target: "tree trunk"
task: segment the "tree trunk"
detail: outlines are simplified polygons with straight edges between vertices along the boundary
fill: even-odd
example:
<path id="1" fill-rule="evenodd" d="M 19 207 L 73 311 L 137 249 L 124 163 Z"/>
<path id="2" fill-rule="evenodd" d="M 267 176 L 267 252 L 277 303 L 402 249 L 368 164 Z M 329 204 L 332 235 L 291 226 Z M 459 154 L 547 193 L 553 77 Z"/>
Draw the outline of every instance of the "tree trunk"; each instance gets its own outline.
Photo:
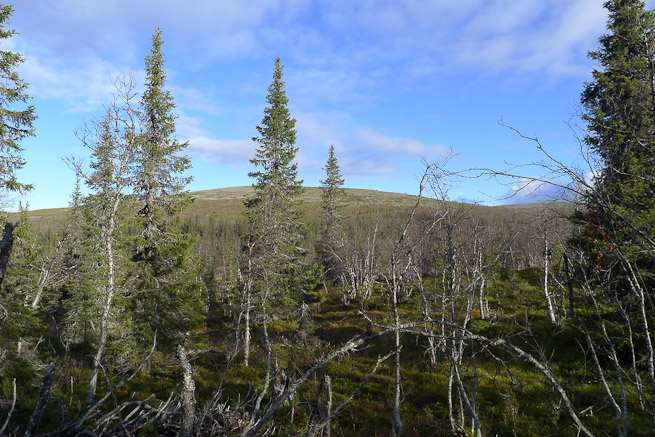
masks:
<path id="1" fill-rule="evenodd" d="M 327 423 L 323 429 L 323 437 L 330 437 L 331 433 L 331 429 L 330 418 L 332 411 L 332 394 L 331 379 L 329 375 L 325 375 L 323 381 L 325 387 L 326 393 L 326 409 L 325 418 L 327 421 Z"/>
<path id="2" fill-rule="evenodd" d="M 42 297 L 45 288 L 51 278 L 56 265 L 61 255 L 61 250 L 62 246 L 68 235 L 68 234 L 58 241 L 55 253 L 50 260 L 47 266 L 42 266 L 40 275 L 39 279 L 37 283 L 37 292 L 36 292 L 31 305 L 31 309 L 36 309 L 38 306 Z"/>
<path id="3" fill-rule="evenodd" d="M 3 233 L 2 239 L 0 242 L 0 287 L 3 281 L 6 274 L 6 270 L 10 257 L 13 244 L 13 236 L 14 224 L 6 221 Z"/>
<path id="4" fill-rule="evenodd" d="M 400 323 L 398 309 L 398 290 L 400 286 L 400 279 L 397 277 L 395 253 L 392 257 L 391 270 L 392 268 L 392 302 L 394 317 L 394 344 L 395 350 L 394 355 L 395 367 L 394 402 L 392 424 L 392 431 L 391 435 L 395 437 L 400 437 L 403 431 L 404 425 L 400 418 L 401 386 L 401 376 L 400 371 L 401 367 L 400 356 L 401 347 L 400 340 Z"/>
<path id="5" fill-rule="evenodd" d="M 107 269 L 108 267 L 107 287 L 100 327 L 100 334 L 96 353 L 93 359 L 93 365 L 86 400 L 87 406 L 91 406 L 94 401 L 97 388 L 97 381 L 101 359 L 102 359 L 108 336 L 110 313 L 115 291 L 115 270 L 113 244 L 112 240 L 114 225 L 114 216 L 109 219 L 109 225 L 105 233 L 105 247 L 107 258 Z M 116 201 L 114 211 L 119 207 Z"/>
<path id="6" fill-rule="evenodd" d="M 182 405 L 183 414 L 182 417 L 182 424 L 180 432 L 180 436 L 185 437 L 189 437 L 192 435 L 195 422 L 195 384 L 192 377 L 193 371 L 188 358 L 187 352 L 182 344 L 179 344 L 177 350 L 177 358 L 179 359 L 183 372 Z"/>
<path id="7" fill-rule="evenodd" d="M 250 347 L 251 334 L 250 329 L 250 322 L 251 302 L 251 298 L 250 291 L 248 288 L 246 291 L 246 309 L 245 313 L 244 346 L 244 364 L 246 367 L 249 365 Z"/>
<path id="8" fill-rule="evenodd" d="M 548 243 L 548 239 L 544 238 L 544 276 L 543 289 L 547 304 L 549 316 L 552 324 L 557 326 L 557 320 L 548 286 L 549 261 L 550 255 Z"/>
<path id="9" fill-rule="evenodd" d="M 36 432 L 38 426 L 44 414 L 47 402 L 50 396 L 51 387 L 54 380 L 54 377 L 57 361 L 52 359 L 48 365 L 47 365 L 45 373 L 41 383 L 39 398 L 36 406 L 30 419 L 25 432 L 25 437 L 32 437 Z"/>
<path id="10" fill-rule="evenodd" d="M 567 287 L 569 291 L 569 318 L 574 319 L 575 317 L 574 306 L 574 302 L 573 300 L 574 296 L 574 292 L 572 283 L 573 279 L 570 272 L 568 256 L 563 252 L 563 257 L 565 268 L 566 277 L 566 281 Z"/>

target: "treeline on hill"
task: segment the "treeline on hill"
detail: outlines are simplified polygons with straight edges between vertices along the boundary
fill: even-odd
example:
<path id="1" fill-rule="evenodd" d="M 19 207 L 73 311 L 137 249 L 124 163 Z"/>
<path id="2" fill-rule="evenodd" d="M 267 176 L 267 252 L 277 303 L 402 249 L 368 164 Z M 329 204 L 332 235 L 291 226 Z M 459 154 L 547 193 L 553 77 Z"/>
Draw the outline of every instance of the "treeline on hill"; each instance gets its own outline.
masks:
<path id="1" fill-rule="evenodd" d="M 640 0 L 608 0 L 609 32 L 591 55 L 599 64 L 582 94 L 583 118 L 588 127 L 581 140 L 588 169 L 567 168 L 530 137 L 544 153 L 544 179 L 486 170 L 486 175 L 518 177 L 524 184 L 555 183 L 572 203 L 522 207 L 485 207 L 449 201 L 448 188 L 459 175 L 447 171 L 448 158 L 426 166 L 417 197 L 345 189 L 334 148 L 329 149 L 321 188 L 304 189 L 297 177 L 295 123 L 288 109 L 280 60 L 276 60 L 253 156 L 252 187 L 187 194 L 189 161 L 184 155 L 186 144 L 175 140 L 174 100 L 166 89 L 161 30 L 156 30 L 146 64 L 145 93 L 137 95 L 130 75 L 118 79 L 115 99 L 107 105 L 104 117 L 83 127 L 79 139 L 92 155 L 88 167 L 72 157 L 67 160 L 79 179 L 68 210 L 13 214 L 5 224 L 0 252 L 0 434 L 9 435 L 459 435 L 651 435 L 655 426 L 655 372 L 652 336 L 655 313 L 653 305 L 655 201 L 653 170 L 655 121 L 654 16 Z M 24 165 L 19 141 L 33 133 L 34 108 L 15 109 L 27 101 L 26 85 L 14 71 L 23 58 L 14 52 L 2 52 L 1 71 L 8 85 L 1 89 L 2 191 L 29 190 L 13 173 Z M 14 31 L 4 29 L 13 9 L 0 7 L 1 38 L 9 38 Z"/>

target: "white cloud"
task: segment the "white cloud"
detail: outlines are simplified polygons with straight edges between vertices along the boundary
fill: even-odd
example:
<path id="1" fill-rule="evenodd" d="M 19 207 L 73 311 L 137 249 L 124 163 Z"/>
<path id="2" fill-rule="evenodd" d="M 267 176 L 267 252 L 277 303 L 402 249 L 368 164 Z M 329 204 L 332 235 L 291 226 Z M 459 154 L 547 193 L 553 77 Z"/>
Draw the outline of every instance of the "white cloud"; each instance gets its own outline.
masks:
<path id="1" fill-rule="evenodd" d="M 177 107 L 184 111 L 192 110 L 201 112 L 206 114 L 219 115 L 223 112 L 220 106 L 213 102 L 206 93 L 194 88 L 188 88 L 172 85 L 174 86 L 167 86 L 174 98 Z"/>
<path id="2" fill-rule="evenodd" d="M 330 145 L 334 145 L 344 176 L 370 176 L 389 175 L 399 172 L 404 164 L 415 164 L 423 158 L 436 159 L 447 152 L 447 148 L 441 145 L 429 144 L 415 138 L 389 136 L 368 127 L 358 125 L 342 114 L 309 114 L 299 113 L 296 126 L 298 134 L 297 144 L 299 151 L 296 159 L 300 164 L 302 172 L 314 175 L 320 173 L 325 163 Z M 188 132 L 195 132 L 201 134 L 189 137 L 190 144 L 187 150 L 190 155 L 207 161 L 240 166 L 248 166 L 257 146 L 254 142 L 247 140 L 224 140 L 212 138 L 210 134 L 199 128 L 194 117 L 181 117 L 182 122 L 177 124 Z"/>
<path id="3" fill-rule="evenodd" d="M 298 141 L 300 152 L 299 159 L 308 170 L 316 172 L 324 165 L 330 145 L 334 145 L 344 176 L 360 176 L 389 175 L 399 172 L 406 163 L 416 164 L 424 157 L 431 161 L 441 156 L 449 150 L 444 146 L 437 144 L 429 144 L 419 139 L 400 136 L 391 136 L 353 122 L 347 115 L 338 113 L 299 113 L 297 117 Z"/>
<path id="4" fill-rule="evenodd" d="M 189 145 L 187 150 L 190 155 L 207 161 L 225 164 L 244 165 L 248 163 L 248 160 L 254 156 L 255 145 L 252 141 L 244 140 L 220 140 L 203 137 L 189 138 Z"/>
<path id="5" fill-rule="evenodd" d="M 176 121 L 176 132 L 179 137 L 192 138 L 207 137 L 211 136 L 211 132 L 207 131 L 208 130 L 202 128 L 203 121 L 201 118 L 197 117 L 190 116 L 183 112 L 178 116 L 178 119 Z"/>
<path id="6" fill-rule="evenodd" d="M 605 13 L 599 0 L 467 0 L 455 2 L 428 2 L 416 0 L 351 1 L 333 0 L 310 4 L 307 0 L 251 0 L 235 2 L 192 0 L 183 6 L 172 0 L 129 2 L 125 0 L 108 0 L 100 3 L 83 0 L 22 0 L 11 23 L 22 33 L 16 36 L 17 46 L 28 60 L 23 69 L 35 96 L 67 99 L 74 110 L 84 110 L 103 102 L 111 92 L 108 76 L 140 68 L 154 29 L 158 24 L 163 28 L 167 57 L 183 64 L 185 78 L 194 70 L 205 74 L 204 67 L 220 68 L 218 61 L 261 61 L 282 53 L 295 64 L 286 79 L 295 87 L 297 101 L 308 98 L 330 102 L 371 101 L 371 90 L 439 72 L 473 71 L 511 76 L 560 78 L 586 75 L 589 69 L 585 55 L 603 28 Z M 221 109 L 192 85 L 173 89 L 181 107 L 218 115 Z"/>
<path id="7" fill-rule="evenodd" d="M 326 21 L 331 32 L 358 35 L 357 42 L 350 41 L 349 51 L 369 56 L 374 63 L 403 61 L 403 68 L 415 74 L 432 74 L 436 71 L 449 71 L 458 70 L 501 73 L 512 75 L 540 74 L 555 79 L 584 75 L 589 69 L 586 53 L 603 30 L 606 14 L 599 0 L 485 0 L 451 2 L 424 2 L 414 0 L 333 2 L 327 8 Z M 378 50 L 363 50 L 371 41 L 375 41 Z"/>
<path id="8" fill-rule="evenodd" d="M 552 0 L 548 2 L 514 2 L 502 0 L 496 0 L 471 18 L 463 37 L 454 44 L 451 53 L 454 61 L 466 68 L 483 68 L 498 72 L 508 72 L 513 75 L 531 73 L 538 73 L 555 78 L 584 75 L 588 70 L 586 56 L 586 51 L 592 46 L 603 28 L 606 15 L 601 3 L 595 0 L 584 0 L 566 1 Z"/>
<path id="9" fill-rule="evenodd" d="M 30 85 L 29 93 L 38 98 L 62 100 L 68 102 L 70 112 L 85 112 L 97 109 L 110 100 L 115 91 L 113 83 L 116 77 L 129 72 L 129 68 L 124 68 L 108 63 L 97 57 L 88 57 L 73 65 L 66 65 L 54 58 L 41 57 L 34 54 L 29 49 L 24 51 L 26 61 L 20 67 L 20 74 Z M 137 84 L 142 83 L 143 72 L 135 72 L 135 80 Z"/>
<path id="10" fill-rule="evenodd" d="M 538 202 L 545 202 L 564 199 L 565 194 L 568 194 L 565 189 L 556 185 L 527 178 L 525 178 L 512 185 L 510 189 L 505 196 L 508 204 L 516 204 Z M 560 181 L 554 181 L 555 184 Z"/>

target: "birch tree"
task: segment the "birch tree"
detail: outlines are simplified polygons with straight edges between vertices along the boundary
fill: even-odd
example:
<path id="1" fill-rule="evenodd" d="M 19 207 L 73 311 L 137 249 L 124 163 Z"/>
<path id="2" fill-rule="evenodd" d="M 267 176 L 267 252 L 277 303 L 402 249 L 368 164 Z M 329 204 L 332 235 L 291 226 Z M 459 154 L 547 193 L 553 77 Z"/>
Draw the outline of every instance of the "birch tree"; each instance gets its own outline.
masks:
<path id="1" fill-rule="evenodd" d="M 101 268 L 102 275 L 97 282 L 96 289 L 101 312 L 97 327 L 97 339 L 86 400 L 88 406 L 94 403 L 98 374 L 110 333 L 115 311 L 114 302 L 124 291 L 120 266 L 121 250 L 117 250 L 119 228 L 126 218 L 125 201 L 133 185 L 138 147 L 138 115 L 134 107 L 135 93 L 135 86 L 131 76 L 116 80 L 115 102 L 107 107 L 104 118 L 85 125 L 78 135 L 83 145 L 90 151 L 91 157 L 90 167 L 88 171 L 78 165 L 74 165 L 77 173 L 92 192 L 83 200 L 93 212 L 98 248 L 101 255 Z"/>

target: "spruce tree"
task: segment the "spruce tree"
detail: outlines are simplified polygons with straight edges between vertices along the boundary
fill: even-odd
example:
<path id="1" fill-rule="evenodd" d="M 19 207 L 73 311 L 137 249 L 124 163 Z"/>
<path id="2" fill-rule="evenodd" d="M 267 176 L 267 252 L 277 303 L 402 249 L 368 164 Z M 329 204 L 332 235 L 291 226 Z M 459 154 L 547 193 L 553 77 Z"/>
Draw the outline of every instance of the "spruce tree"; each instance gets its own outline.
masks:
<path id="1" fill-rule="evenodd" d="M 96 285 L 99 280 L 97 265 L 102 265 L 102 258 L 98 249 L 98 237 L 97 228 L 94 223 L 92 206 L 81 193 L 81 177 L 77 175 L 76 183 L 66 215 L 66 231 L 67 237 L 64 241 L 62 259 L 62 268 L 66 273 L 66 280 L 62 287 L 62 309 L 64 314 L 62 342 L 67 349 L 75 350 L 87 355 L 92 353 L 91 345 L 94 322 L 94 315 L 101 312 L 101 303 L 97 296 Z"/>
<path id="2" fill-rule="evenodd" d="M 599 49 L 590 53 L 590 57 L 599 63 L 593 74 L 593 80 L 586 84 L 581 99 L 584 109 L 583 118 L 586 122 L 588 131 L 585 140 L 589 147 L 601 158 L 601 169 L 595 180 L 595 188 L 588 201 L 590 208 L 587 225 L 602 244 L 610 244 L 610 240 L 636 243 L 638 246 L 650 239 L 652 245 L 652 231 L 655 227 L 655 180 L 652 169 L 655 164 L 655 40 L 655 18 L 652 11 L 646 10 L 643 2 L 639 0 L 611 0 L 604 5 L 609 11 L 608 28 L 610 32 L 599 39 Z"/>
<path id="3" fill-rule="evenodd" d="M 162 30 L 158 27 L 153 35 L 151 52 L 145 59 L 146 74 L 145 89 L 141 99 L 142 134 L 140 140 L 139 167 L 137 171 L 137 183 L 135 188 L 141 207 L 139 214 L 144 223 L 143 229 L 144 245 L 141 249 L 145 258 L 151 257 L 157 249 L 158 242 L 165 232 L 166 220 L 190 202 L 190 196 L 184 190 L 192 178 L 183 175 L 191 166 L 189 158 L 183 154 L 189 142 L 181 142 L 175 137 L 176 127 L 175 103 L 171 94 L 166 88 L 166 74 L 163 68 L 165 62 L 162 51 Z"/>
<path id="4" fill-rule="evenodd" d="M 252 304 L 259 298 L 263 306 L 269 298 L 276 298 L 280 303 L 289 301 L 313 286 L 312 268 L 303 262 L 307 252 L 304 247 L 307 224 L 305 217 L 299 207 L 301 203 L 299 196 L 302 191 L 302 181 L 297 179 L 297 165 L 294 161 L 298 149 L 295 145 L 296 138 L 295 121 L 290 115 L 283 77 L 283 67 L 277 57 L 273 71 L 273 80 L 268 89 L 267 104 L 261 124 L 256 127 L 259 136 L 252 138 L 258 145 L 254 158 L 249 161 L 259 169 L 248 174 L 254 179 L 254 196 L 245 202 L 249 228 L 243 244 L 245 259 L 243 285 L 244 292 L 243 301 L 245 319 L 244 348 L 244 363 L 248 365 L 250 345 L 250 329 Z"/>
<path id="5" fill-rule="evenodd" d="M 600 169 L 593 186 L 586 195 L 587 211 L 578 215 L 586 229 L 574 242 L 585 251 L 589 265 L 588 274 L 596 280 L 609 304 L 630 312 L 629 316 L 641 330 L 643 348 L 639 352 L 646 363 L 651 399 L 655 394 L 655 356 L 651 329 L 655 324 L 652 296 L 655 283 L 655 159 L 655 16 L 641 0 L 609 0 L 604 5 L 609 10 L 608 27 L 609 33 L 600 38 L 598 49 L 589 54 L 599 64 L 593 72 L 593 80 L 585 85 L 581 98 L 588 132 L 584 140 L 600 159 Z"/>
<path id="6" fill-rule="evenodd" d="M 0 50 L 0 79 L 2 83 L 0 90 L 0 226 L 4 221 L 3 207 L 8 203 L 5 198 L 6 194 L 12 192 L 22 192 L 32 189 L 31 185 L 19 182 L 15 173 L 23 167 L 25 162 L 21 155 L 23 150 L 18 143 L 25 138 L 34 135 L 33 123 L 36 118 L 34 106 L 23 106 L 30 98 L 27 92 L 28 84 L 21 79 L 16 70 L 24 60 L 21 54 L 16 52 Z M 2 285 L 11 253 L 13 240 L 12 235 L 13 227 L 12 223 L 6 223 L 0 229 L 0 285 Z M 5 28 L 14 9 L 10 6 L 0 4 L 0 40 L 9 38 L 15 34 L 15 30 Z"/>
<path id="7" fill-rule="evenodd" d="M 139 326 L 139 339 L 150 343 L 156 330 L 161 339 L 173 340 L 177 335 L 190 329 L 200 321 L 203 313 L 203 306 L 200 299 L 201 286 L 199 264 L 192 256 L 193 239 L 181 232 L 175 214 L 191 203 L 191 198 L 185 189 L 191 178 L 182 174 L 191 167 L 189 158 L 183 154 L 189 142 L 181 142 L 175 137 L 176 127 L 175 103 L 171 94 L 166 88 L 166 74 L 164 70 L 162 30 L 158 27 L 153 35 L 151 53 L 145 58 L 146 80 L 140 106 L 142 132 L 139 138 L 139 148 L 135 192 L 137 196 L 138 208 L 133 260 L 136 264 L 137 284 L 133 301 L 134 316 Z"/>
<path id="8" fill-rule="evenodd" d="M 344 179 L 341 173 L 334 151 L 334 146 L 332 145 L 329 151 L 329 156 L 324 169 L 326 173 L 326 177 L 323 181 L 321 179 L 324 226 L 329 227 L 333 225 L 338 225 L 339 216 L 337 211 L 341 206 L 341 199 L 343 196 L 343 191 L 342 187 L 344 183 Z"/>
<path id="9" fill-rule="evenodd" d="M 16 351 L 16 343 L 20 352 L 22 342 L 42 333 L 36 310 L 30 306 L 39 276 L 36 264 L 43 251 L 37 244 L 36 234 L 29 218 L 26 207 L 20 204 L 20 219 L 13 231 L 13 242 L 12 255 L 8 265 L 6 279 L 0 288 L 0 301 L 2 305 L 2 312 L 8 312 L 0 315 L 0 337 L 4 339 L 2 343 L 11 342 L 11 346 L 4 344 L 0 344 L 1 348 Z"/>
<path id="10" fill-rule="evenodd" d="M 249 161 L 259 169 L 248 174 L 256 180 L 253 186 L 256 196 L 246 201 L 247 212 L 250 228 L 248 242 L 253 244 L 258 257 L 278 279 L 278 286 L 290 291 L 304 285 L 297 274 L 306 269 L 303 259 L 307 252 L 304 246 L 307 223 L 304 215 L 299 208 L 301 204 L 299 197 L 302 191 L 302 180 L 297 180 L 297 165 L 294 161 L 298 149 L 295 145 L 296 140 L 295 119 L 290 116 L 283 77 L 283 67 L 277 57 L 273 72 L 273 80 L 268 89 L 267 104 L 261 124 L 256 127 L 259 135 L 252 140 L 258 144 L 254 158 Z"/>
<path id="11" fill-rule="evenodd" d="M 28 84 L 21 79 L 16 71 L 18 67 L 25 60 L 20 53 L 2 50 L 0 54 L 0 78 L 2 82 L 0 89 L 0 201 L 2 199 L 4 192 L 21 192 L 31 189 L 31 185 L 25 184 L 18 181 L 15 172 L 23 167 L 25 162 L 21 155 L 22 149 L 19 144 L 21 140 L 34 135 L 33 123 L 36 118 L 34 105 L 23 106 L 30 98 L 27 92 Z M 15 30 L 5 28 L 14 9 L 8 5 L 0 5 L 0 39 L 6 39 L 16 34 Z"/>
<path id="12" fill-rule="evenodd" d="M 599 38 L 599 48 L 588 55 L 599 64 L 593 72 L 593 80 L 585 85 L 581 98 L 584 109 L 583 118 L 587 125 L 586 144 L 600 157 L 600 168 L 586 200 L 588 212 L 578 215 L 587 229 L 578 242 L 585 246 L 594 272 L 610 278 L 614 289 L 627 287 L 625 276 L 616 271 L 621 265 L 616 256 L 620 256 L 643 272 L 650 289 L 655 283 L 655 235 L 655 177 L 653 171 L 655 159 L 655 16 L 652 11 L 646 10 L 644 2 L 639 0 L 612 0 L 604 3 L 609 12 L 608 25 L 609 33 Z"/>
<path id="13" fill-rule="evenodd" d="M 89 279 L 95 287 L 93 296 L 100 311 L 99 317 L 95 322 L 97 337 L 86 401 L 88 406 L 94 402 L 101 363 L 104 359 L 106 346 L 114 339 L 122 336 L 120 330 L 126 326 L 116 317 L 124 312 L 115 310 L 125 296 L 126 285 L 128 276 L 124 261 L 125 248 L 123 238 L 127 222 L 128 196 L 134 183 L 134 170 L 136 159 L 138 136 L 135 111 L 131 104 L 133 94 L 133 83 L 124 83 L 117 89 L 119 102 L 114 103 L 107 108 L 105 117 L 91 125 L 87 125 L 80 136 L 84 146 L 90 150 L 90 170 L 86 171 L 73 163 L 77 173 L 90 190 L 90 194 L 84 198 L 83 203 L 93 232 L 89 237 L 99 258 L 96 267 L 90 272 L 93 276 Z"/>
<path id="14" fill-rule="evenodd" d="M 340 234 L 342 230 L 341 221 L 341 217 L 339 213 L 343 196 L 343 189 L 341 188 L 344 182 L 334 151 L 334 145 L 330 147 L 328 159 L 324 168 L 327 177 L 321 181 L 322 189 L 322 202 L 323 206 L 321 238 L 319 246 L 319 254 L 321 258 L 321 262 L 327 275 L 332 280 L 339 278 L 339 269 L 338 254 L 341 244 Z"/>

